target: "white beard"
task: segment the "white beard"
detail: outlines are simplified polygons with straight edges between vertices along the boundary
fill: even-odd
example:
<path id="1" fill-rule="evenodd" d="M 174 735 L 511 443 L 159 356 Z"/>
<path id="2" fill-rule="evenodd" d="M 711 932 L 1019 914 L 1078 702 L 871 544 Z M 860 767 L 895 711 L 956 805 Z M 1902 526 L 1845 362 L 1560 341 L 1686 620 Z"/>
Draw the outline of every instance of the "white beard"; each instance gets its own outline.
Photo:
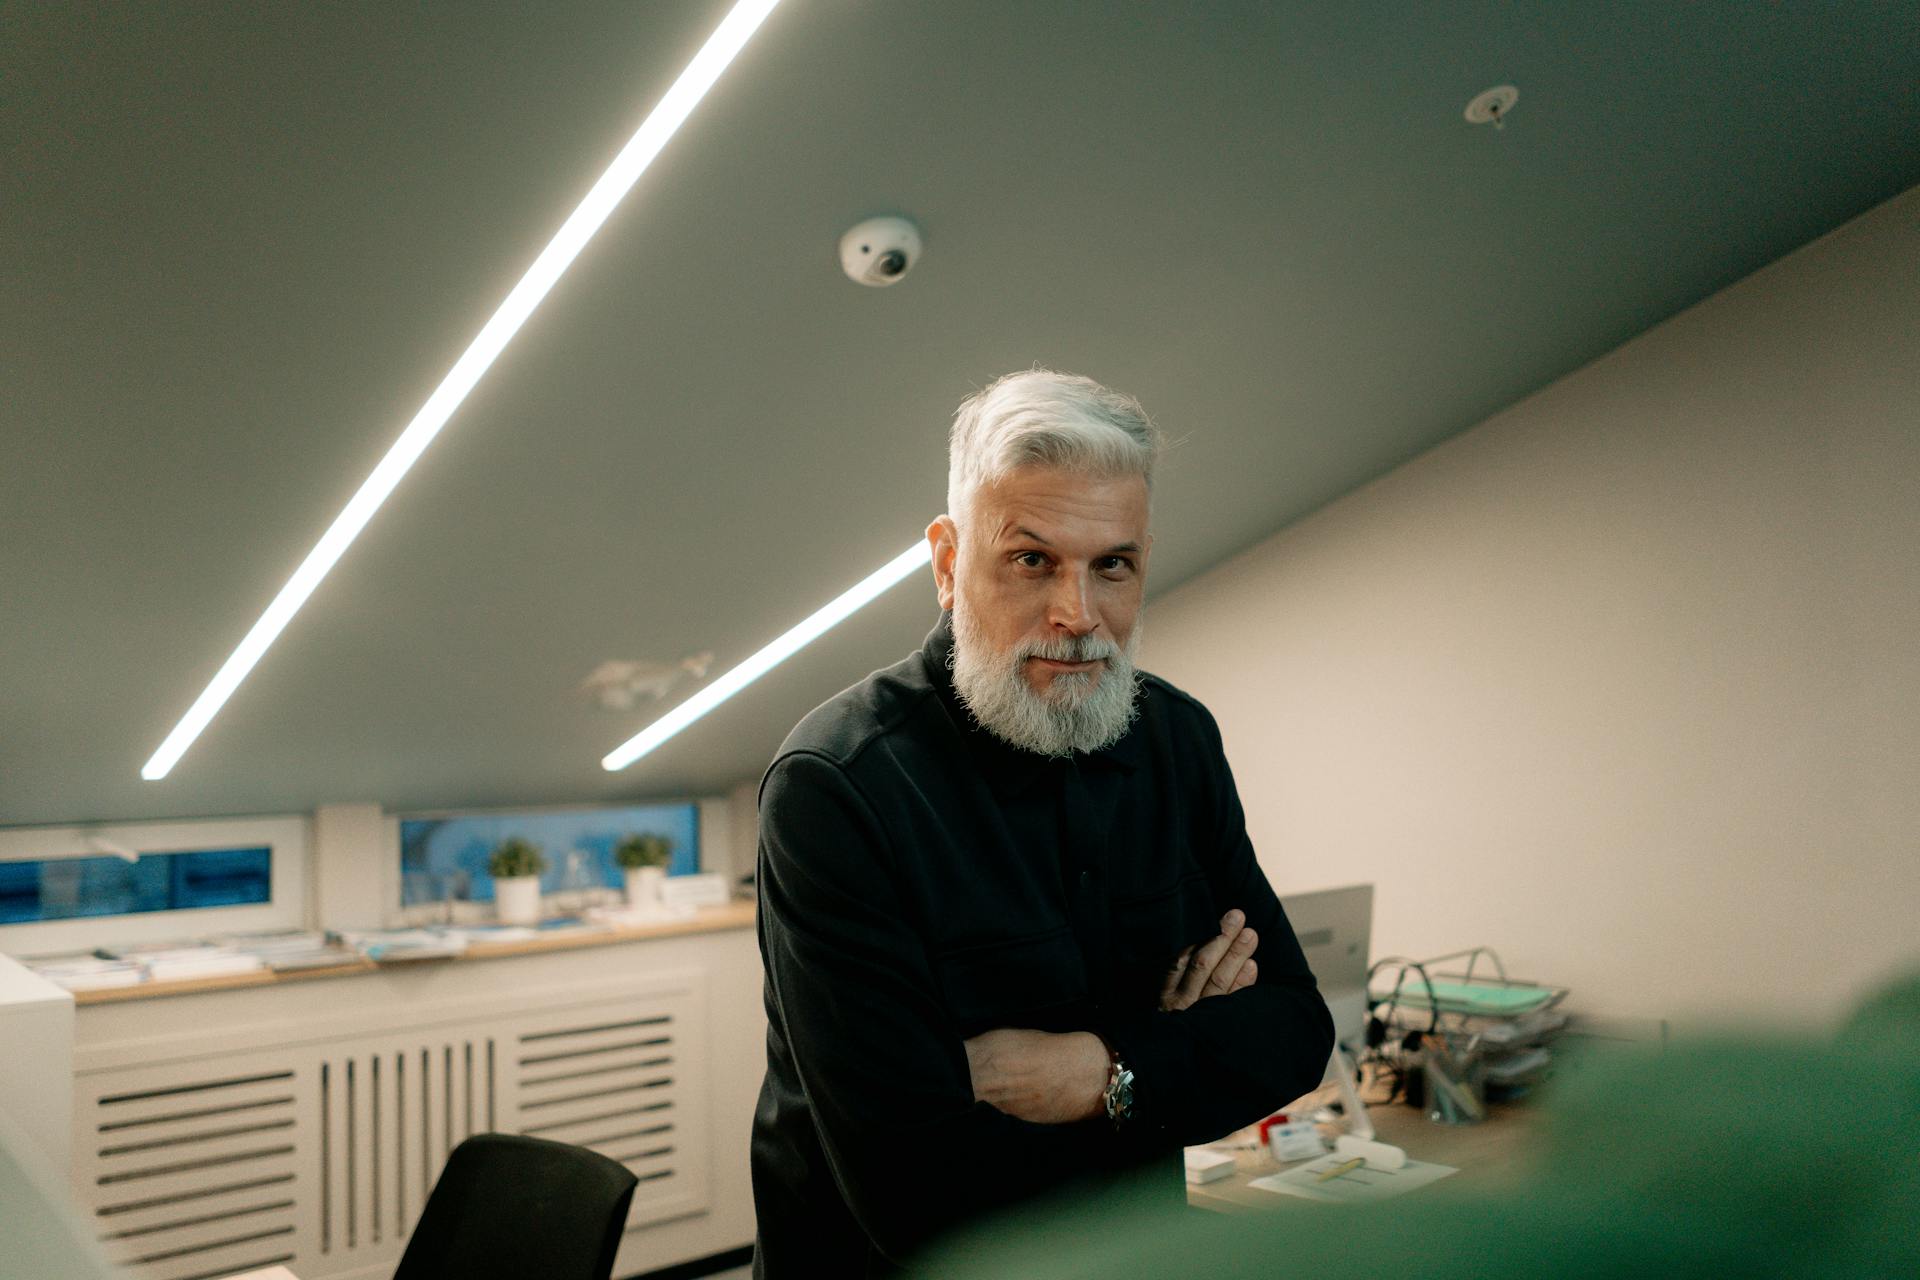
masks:
<path id="1" fill-rule="evenodd" d="M 1121 740 L 1137 716 L 1140 679 L 1135 662 L 1143 627 L 1137 621 L 1124 649 L 1092 636 L 1046 642 L 1024 641 L 1006 653 L 993 650 L 969 613 L 956 598 L 953 610 L 953 643 L 948 660 L 958 697 L 981 726 L 1014 747 L 1052 758 L 1099 750 Z M 1069 662 L 1105 660 L 1105 670 L 1055 673 L 1046 694 L 1036 693 L 1023 672 L 1031 656 Z"/>

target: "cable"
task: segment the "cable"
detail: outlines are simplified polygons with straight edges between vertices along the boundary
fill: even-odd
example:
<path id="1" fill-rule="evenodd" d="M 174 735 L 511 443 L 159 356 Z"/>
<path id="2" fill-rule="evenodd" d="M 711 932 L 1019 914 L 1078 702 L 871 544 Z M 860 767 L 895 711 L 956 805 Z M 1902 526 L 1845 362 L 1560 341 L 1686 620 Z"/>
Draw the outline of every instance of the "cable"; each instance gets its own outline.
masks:
<path id="1" fill-rule="evenodd" d="M 1411 1052 L 1423 1038 L 1437 1033 L 1440 1015 L 1439 1003 L 1430 977 L 1423 962 L 1400 956 L 1388 956 L 1377 961 L 1369 968 L 1365 985 L 1368 1003 L 1368 1019 L 1365 1036 L 1367 1049 L 1361 1060 L 1393 1072 L 1393 1079 L 1386 1106 L 1404 1094 L 1410 1105 L 1424 1105 L 1424 1081 L 1415 1070 L 1385 1051 L 1389 1023 L 1375 1011 L 1383 1005 L 1389 1006 L 1388 1017 L 1397 1007 L 1409 968 L 1417 973 L 1426 990 L 1430 1008 L 1429 1025 L 1425 1032 L 1408 1032 L 1401 1040 L 1397 1050 L 1403 1054 Z M 1394 964 L 1401 965 L 1391 994 L 1376 999 L 1373 995 L 1375 976 L 1385 967 Z M 1416 1089 L 1423 1095 L 1419 1100 L 1414 1097 Z"/>

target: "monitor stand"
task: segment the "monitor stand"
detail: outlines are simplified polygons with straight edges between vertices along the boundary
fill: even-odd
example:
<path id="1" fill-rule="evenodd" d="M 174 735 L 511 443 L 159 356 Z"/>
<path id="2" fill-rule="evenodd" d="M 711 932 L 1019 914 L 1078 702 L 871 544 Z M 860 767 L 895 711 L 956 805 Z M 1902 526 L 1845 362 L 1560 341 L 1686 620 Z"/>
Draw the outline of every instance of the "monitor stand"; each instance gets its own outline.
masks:
<path id="1" fill-rule="evenodd" d="M 1359 1097 L 1356 1085 L 1357 1067 L 1343 1047 L 1336 1043 L 1331 1055 L 1323 1085 L 1327 1082 L 1335 1083 L 1343 1113 L 1339 1124 L 1345 1133 L 1357 1138 L 1372 1140 L 1376 1137 L 1376 1131 L 1366 1107 Z"/>

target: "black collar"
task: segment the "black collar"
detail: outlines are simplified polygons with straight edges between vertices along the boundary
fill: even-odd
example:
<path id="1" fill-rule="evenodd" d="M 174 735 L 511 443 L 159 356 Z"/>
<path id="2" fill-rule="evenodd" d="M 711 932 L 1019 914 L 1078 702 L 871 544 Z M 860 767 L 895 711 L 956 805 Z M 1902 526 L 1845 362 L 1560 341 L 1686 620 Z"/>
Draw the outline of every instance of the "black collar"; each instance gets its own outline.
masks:
<path id="1" fill-rule="evenodd" d="M 951 613 L 945 612 L 927 637 L 920 654 L 927 677 L 963 742 L 967 754 L 981 769 L 998 795 L 1012 796 L 1047 778 L 1060 779 L 1069 771 L 1088 763 L 1125 772 L 1132 772 L 1139 764 L 1142 740 L 1138 720 L 1116 744 L 1091 753 L 1074 752 L 1069 758 L 1048 757 L 1011 745 L 980 725 L 954 690 L 949 662 L 953 644 Z"/>

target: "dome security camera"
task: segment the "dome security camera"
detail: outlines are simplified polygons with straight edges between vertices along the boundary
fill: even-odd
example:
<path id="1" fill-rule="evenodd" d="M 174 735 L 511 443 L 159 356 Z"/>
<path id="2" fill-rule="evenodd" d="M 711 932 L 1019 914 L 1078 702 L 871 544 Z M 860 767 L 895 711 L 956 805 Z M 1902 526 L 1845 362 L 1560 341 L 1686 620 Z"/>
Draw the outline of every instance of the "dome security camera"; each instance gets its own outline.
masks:
<path id="1" fill-rule="evenodd" d="M 897 283 L 918 263 L 923 251 L 922 237 L 916 225 L 904 217 L 886 216 L 869 219 L 854 226 L 841 237 L 839 251 L 841 265 L 848 277 L 857 283 L 872 287 L 886 287 Z"/>

